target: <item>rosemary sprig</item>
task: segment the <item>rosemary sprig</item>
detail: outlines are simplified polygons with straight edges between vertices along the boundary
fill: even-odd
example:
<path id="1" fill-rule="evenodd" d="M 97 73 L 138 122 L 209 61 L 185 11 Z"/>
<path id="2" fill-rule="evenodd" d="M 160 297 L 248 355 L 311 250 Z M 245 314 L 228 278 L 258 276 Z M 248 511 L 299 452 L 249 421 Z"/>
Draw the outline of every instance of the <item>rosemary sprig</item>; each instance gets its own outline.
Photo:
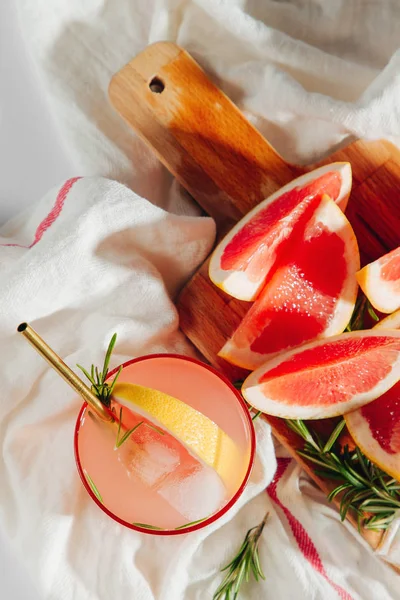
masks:
<path id="1" fill-rule="evenodd" d="M 109 371 L 109 364 L 112 352 L 116 343 L 117 335 L 115 332 L 110 341 L 106 354 L 102 370 L 101 371 L 93 365 L 91 367 L 90 373 L 83 367 L 77 363 L 77 366 L 84 374 L 90 382 L 92 391 L 108 409 L 111 403 L 111 397 L 113 389 L 122 369 L 122 364 L 111 383 L 106 382 Z"/>
<path id="2" fill-rule="evenodd" d="M 85 368 L 78 364 L 78 368 L 81 370 L 91 383 L 91 388 L 93 392 L 100 400 L 105 405 L 110 409 L 112 393 L 117 380 L 122 370 L 122 364 L 119 368 L 114 378 L 110 384 L 106 381 L 109 371 L 109 366 L 111 355 L 115 345 L 117 337 L 117 333 L 114 333 L 109 343 L 104 361 L 103 367 L 101 371 L 92 364 L 90 370 L 90 374 Z M 123 409 L 120 406 L 120 410 L 115 447 L 117 449 L 130 438 L 130 437 L 140 426 L 144 424 L 160 434 L 164 435 L 163 431 L 149 423 L 139 422 L 134 427 L 127 431 L 121 436 L 122 413 Z M 114 406 L 111 411 L 116 414 Z"/>
<path id="3" fill-rule="evenodd" d="M 351 452 L 346 444 L 343 449 L 337 441 L 345 426 L 344 418 L 338 424 L 325 444 L 316 433 L 311 431 L 302 420 L 286 420 L 287 425 L 305 440 L 303 449 L 296 452 L 316 465 L 315 474 L 328 479 L 337 481 L 337 485 L 328 496 L 329 502 L 341 494 L 339 510 L 342 522 L 345 518 L 350 508 L 356 513 L 359 531 L 362 527 L 367 529 L 378 530 L 383 530 L 387 528 L 396 516 L 396 512 L 400 509 L 400 483 L 392 478 L 368 459 L 357 446 Z"/>
<path id="4" fill-rule="evenodd" d="M 379 318 L 369 300 L 364 294 L 360 294 L 356 301 L 354 309 L 352 315 L 348 324 L 345 331 L 349 332 L 352 331 L 365 329 L 365 320 L 368 313 L 373 321 L 378 322 Z"/>
<path id="5" fill-rule="evenodd" d="M 238 596 L 241 586 L 245 580 L 247 583 L 252 572 L 257 583 L 260 578 L 265 579 L 261 566 L 259 558 L 258 547 L 259 541 L 268 517 L 268 512 L 261 523 L 248 531 L 244 540 L 238 552 L 231 562 L 222 569 L 222 571 L 229 571 L 213 596 L 213 600 L 235 600 Z"/>

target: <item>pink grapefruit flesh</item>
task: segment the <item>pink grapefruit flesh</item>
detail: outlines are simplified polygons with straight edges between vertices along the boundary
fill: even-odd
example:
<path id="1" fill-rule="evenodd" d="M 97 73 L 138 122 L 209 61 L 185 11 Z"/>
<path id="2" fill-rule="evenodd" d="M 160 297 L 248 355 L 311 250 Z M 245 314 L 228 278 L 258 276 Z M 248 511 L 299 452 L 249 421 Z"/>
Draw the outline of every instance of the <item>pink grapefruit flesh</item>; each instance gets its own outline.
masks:
<path id="1" fill-rule="evenodd" d="M 346 424 L 352 437 L 361 450 L 367 457 L 395 479 L 400 480 L 400 383 L 397 383 L 380 397 L 367 405 L 345 415 Z"/>
<path id="2" fill-rule="evenodd" d="M 360 286 L 371 303 L 378 311 L 385 313 L 392 313 L 400 308 L 400 247 L 399 247 L 366 266 L 357 273 L 357 278 Z"/>
<path id="3" fill-rule="evenodd" d="M 400 331 L 377 331 L 371 330 L 346 333 L 299 347 L 294 350 L 277 356 L 249 375 L 242 387 L 242 392 L 246 400 L 258 410 L 279 417 L 293 419 L 319 419 L 341 415 L 367 404 L 383 394 L 400 380 Z"/>
<path id="4" fill-rule="evenodd" d="M 329 195 L 344 211 L 351 188 L 351 168 L 349 163 L 333 163 L 310 172 L 294 180 L 257 206 L 237 224 L 221 242 L 215 250 L 210 261 L 209 272 L 210 279 L 228 294 L 238 299 L 251 301 L 256 298 L 264 284 L 280 253 L 290 241 L 292 231 L 308 206 L 316 196 Z"/>
<path id="5" fill-rule="evenodd" d="M 326 196 L 322 198 L 315 196 L 295 228 L 291 238 L 292 242 L 281 255 L 263 291 L 219 354 L 229 362 L 251 370 L 256 368 L 276 354 L 312 340 L 337 334 L 344 330 L 351 317 L 357 293 L 357 285 L 355 274 L 359 267 L 359 254 L 355 235 L 347 219 L 335 203 Z"/>

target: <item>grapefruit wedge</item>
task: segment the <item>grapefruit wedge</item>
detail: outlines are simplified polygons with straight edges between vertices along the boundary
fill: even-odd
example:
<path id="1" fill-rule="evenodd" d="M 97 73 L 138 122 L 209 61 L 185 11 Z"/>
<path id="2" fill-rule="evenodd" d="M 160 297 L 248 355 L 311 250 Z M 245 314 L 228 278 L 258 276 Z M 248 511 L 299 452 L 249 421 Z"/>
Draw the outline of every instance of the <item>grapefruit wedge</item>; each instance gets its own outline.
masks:
<path id="1" fill-rule="evenodd" d="M 377 331 L 371 330 L 346 333 L 327 339 L 308 344 L 276 357 L 252 373 L 245 381 L 242 388 L 243 397 L 258 410 L 274 416 L 292 419 L 317 419 L 338 416 L 361 407 L 382 395 L 400 380 L 400 331 Z"/>
<path id="2" fill-rule="evenodd" d="M 357 242 L 352 227 L 336 204 L 327 196 L 322 197 L 315 196 L 292 232 L 291 243 L 280 255 L 276 265 L 262 293 L 247 313 L 234 333 L 219 353 L 221 357 L 236 365 L 253 370 L 278 353 L 315 339 L 322 338 L 341 333 L 349 322 L 355 303 L 357 291 L 356 273 L 359 268 L 359 254 Z"/>
<path id="3" fill-rule="evenodd" d="M 338 162 L 319 168 L 300 177 L 291 182 L 266 199 L 246 215 L 229 233 L 216 248 L 212 256 L 209 267 L 209 275 L 213 283 L 235 298 L 250 301 L 256 298 L 275 263 L 278 255 L 289 241 L 293 228 L 316 195 L 321 196 L 326 192 L 344 211 L 351 189 L 352 177 L 350 163 Z"/>
<path id="4" fill-rule="evenodd" d="M 376 400 L 361 408 L 345 415 L 346 425 L 354 441 L 365 455 L 387 473 L 396 479 L 400 481 L 400 383 L 397 383 Z"/>
<path id="5" fill-rule="evenodd" d="M 378 322 L 374 327 L 374 329 L 400 329 L 400 310 L 397 311 Z"/>
<path id="6" fill-rule="evenodd" d="M 357 278 L 360 286 L 371 303 L 378 311 L 385 313 L 391 313 L 400 308 L 400 247 L 399 247 L 366 266 L 357 273 Z"/>

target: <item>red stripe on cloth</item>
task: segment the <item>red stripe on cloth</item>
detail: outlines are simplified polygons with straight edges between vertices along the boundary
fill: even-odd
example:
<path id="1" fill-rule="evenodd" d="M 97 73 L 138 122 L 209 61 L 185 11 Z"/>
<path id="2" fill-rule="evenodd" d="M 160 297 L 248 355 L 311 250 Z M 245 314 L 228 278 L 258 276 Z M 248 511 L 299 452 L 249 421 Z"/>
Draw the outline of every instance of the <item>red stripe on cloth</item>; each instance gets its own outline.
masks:
<path id="1" fill-rule="evenodd" d="M 306 530 L 296 518 L 282 502 L 278 497 L 277 490 L 277 486 L 291 461 L 291 459 L 285 458 L 279 458 L 277 469 L 274 479 L 266 490 L 271 499 L 282 509 L 287 519 L 295 539 L 302 553 L 306 559 L 312 566 L 332 587 L 338 594 L 342 600 L 354 600 L 352 596 L 340 586 L 330 579 L 324 567 L 318 551 Z"/>
<path id="2" fill-rule="evenodd" d="M 36 230 L 34 240 L 30 246 L 30 248 L 40 241 L 42 237 L 46 230 L 50 228 L 60 214 L 64 204 L 66 198 L 72 187 L 81 177 L 76 177 L 70 179 L 66 181 L 62 187 L 57 195 L 55 203 L 51 211 L 39 225 Z"/>
<path id="3" fill-rule="evenodd" d="M 18 247 L 30 249 L 38 243 L 41 239 L 46 230 L 48 230 L 61 213 L 65 200 L 72 187 L 81 177 L 75 177 L 66 181 L 60 189 L 58 193 L 53 207 L 46 217 L 41 222 L 36 229 L 33 242 L 29 246 L 21 245 L 16 243 L 0 244 L 3 247 Z"/>

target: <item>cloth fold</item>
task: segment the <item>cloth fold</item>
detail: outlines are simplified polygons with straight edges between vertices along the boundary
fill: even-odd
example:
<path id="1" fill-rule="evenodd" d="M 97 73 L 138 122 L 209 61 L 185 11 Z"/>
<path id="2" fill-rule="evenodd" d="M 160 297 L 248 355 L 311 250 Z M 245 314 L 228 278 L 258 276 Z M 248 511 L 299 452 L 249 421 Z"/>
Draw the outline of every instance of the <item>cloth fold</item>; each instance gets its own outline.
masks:
<path id="1" fill-rule="evenodd" d="M 211 249 L 216 229 L 160 164 L 157 159 L 112 110 L 106 94 L 111 75 L 149 43 L 166 38 L 185 47 L 288 161 L 309 163 L 355 137 L 400 139 L 398 26 L 400 5 L 376 1 L 270 0 L 52 0 L 17 0 L 20 23 L 61 135 L 81 177 L 70 180 L 48 194 L 33 210 L 14 219 L 0 230 L 0 350 L 2 361 L 2 391 L 0 397 L 0 441 L 4 458 L 0 468 L 0 524 L 24 560 L 46 600 L 105 600 L 128 597 L 137 600 L 203 600 L 211 597 L 222 577 L 218 570 L 233 556 L 247 530 L 258 523 L 268 509 L 270 517 L 259 546 L 266 582 L 245 584 L 240 596 L 245 600 L 264 598 L 310 600 L 347 599 L 392 600 L 398 597 L 398 575 L 378 558 L 350 525 L 341 523 L 336 511 L 278 446 L 274 449 L 269 427 L 262 421 L 257 423 L 258 453 L 251 481 L 240 501 L 222 520 L 199 532 L 168 539 L 136 534 L 117 525 L 93 505 L 79 481 L 74 462 L 71 439 L 80 401 L 15 332 L 18 322 L 28 320 L 74 369 L 77 362 L 100 363 L 112 332 L 119 333 L 112 365 L 134 356 L 152 352 L 195 353 L 179 330 L 173 297 Z"/>

